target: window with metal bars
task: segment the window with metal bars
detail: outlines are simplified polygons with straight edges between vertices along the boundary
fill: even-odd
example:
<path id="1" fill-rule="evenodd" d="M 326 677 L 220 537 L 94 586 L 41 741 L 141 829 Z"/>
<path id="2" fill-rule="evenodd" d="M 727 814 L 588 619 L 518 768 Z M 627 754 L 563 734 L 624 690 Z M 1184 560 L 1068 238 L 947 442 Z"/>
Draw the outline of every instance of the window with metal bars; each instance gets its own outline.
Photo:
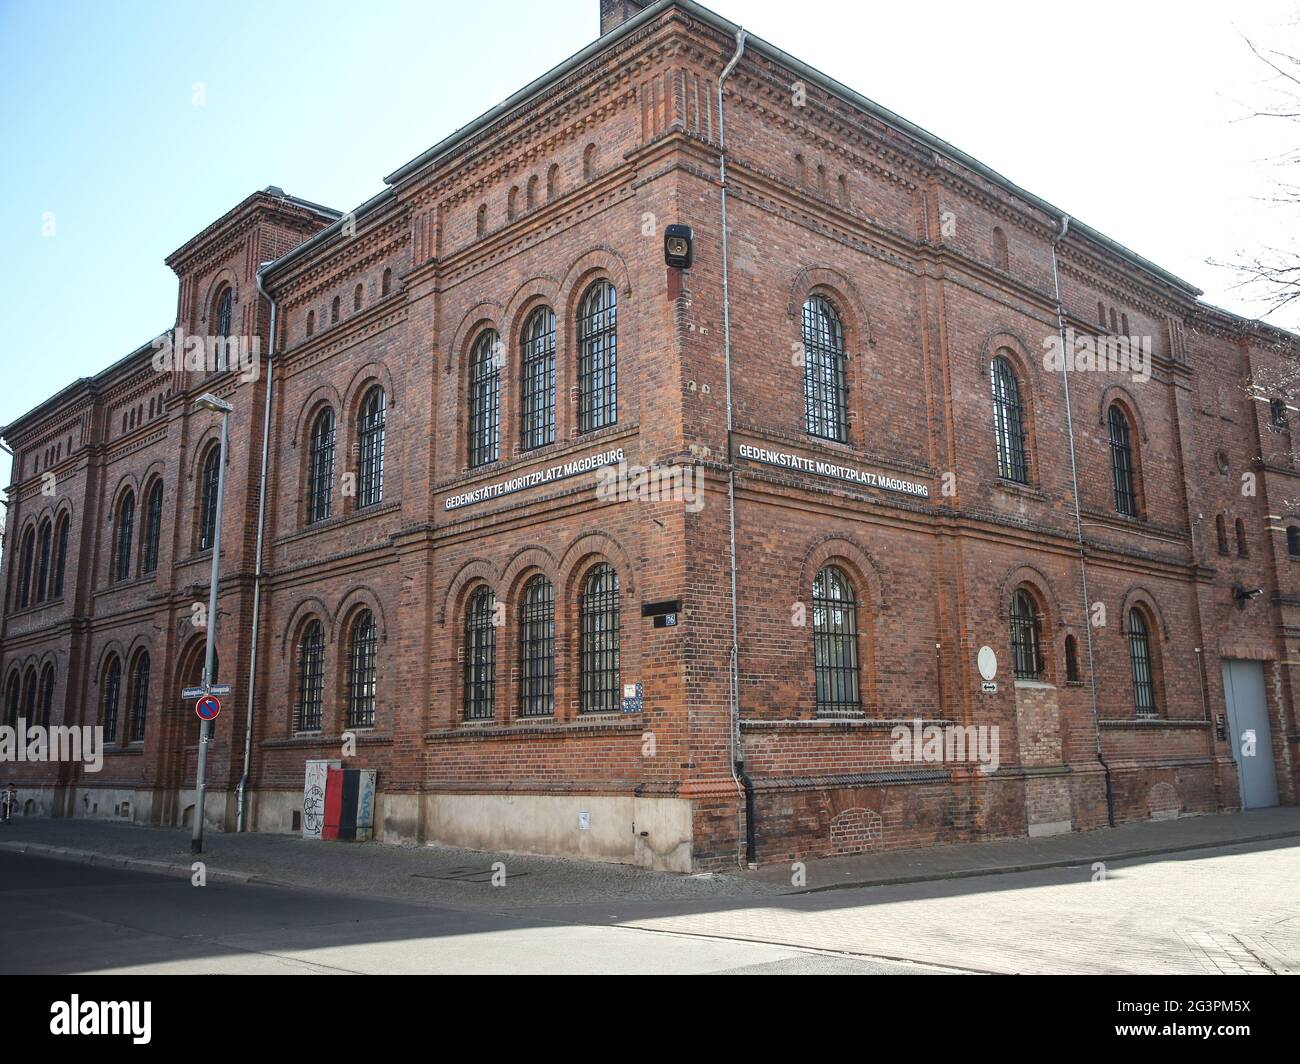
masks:
<path id="1" fill-rule="evenodd" d="M 602 280 L 589 287 L 580 304 L 578 326 L 579 354 L 579 430 L 587 432 L 613 425 L 617 422 L 617 294 L 613 284 Z"/>
<path id="2" fill-rule="evenodd" d="M 602 563 L 594 568 L 586 577 L 580 599 L 580 650 L 581 710 L 586 713 L 615 712 L 621 710 L 620 613 L 620 591 L 618 574 L 612 566 Z"/>
<path id="3" fill-rule="evenodd" d="M 24 717 L 29 722 L 35 722 L 37 698 L 37 678 L 34 669 L 29 669 L 26 675 L 24 683 Z"/>
<path id="4" fill-rule="evenodd" d="M 1012 598 L 1010 616 L 1012 652 L 1014 674 L 1017 679 L 1038 680 L 1043 676 L 1045 669 L 1042 651 L 1041 616 L 1033 597 L 1024 588 L 1015 592 Z"/>
<path id="5" fill-rule="evenodd" d="M 859 711 L 861 707 L 856 600 L 851 583 L 845 573 L 835 566 L 827 566 L 816 574 L 813 585 L 813 629 L 816 707 L 818 713 L 831 714 Z"/>
<path id="6" fill-rule="evenodd" d="M 220 479 L 219 463 L 220 459 L 220 447 L 212 446 L 205 458 L 200 483 L 200 526 L 199 549 L 204 550 L 212 548 L 215 542 L 217 501 Z"/>
<path id="7" fill-rule="evenodd" d="M 556 325 L 554 312 L 548 307 L 541 307 L 532 312 L 525 324 L 521 339 L 521 423 L 520 446 L 524 451 L 551 444 L 555 438 L 556 365 L 555 360 Z"/>
<path id="8" fill-rule="evenodd" d="M 1139 609 L 1133 608 L 1129 615 L 1129 643 L 1136 713 L 1140 717 L 1155 717 L 1157 713 L 1148 627 L 1145 618 Z"/>
<path id="9" fill-rule="evenodd" d="M 348 727 L 373 727 L 375 718 L 377 630 L 373 615 L 368 609 L 359 616 L 352 629 L 349 654 Z"/>
<path id="10" fill-rule="evenodd" d="M 386 396 L 382 387 L 375 385 L 367 393 L 360 408 L 358 422 L 358 441 L 360 456 L 357 492 L 357 507 L 362 508 L 375 505 L 382 500 L 385 445 Z"/>
<path id="11" fill-rule="evenodd" d="M 1128 419 L 1116 403 L 1110 407 L 1108 418 L 1112 471 L 1116 510 L 1124 516 L 1137 516 L 1137 511 L 1130 429 Z"/>
<path id="12" fill-rule="evenodd" d="M 842 326 L 838 314 L 826 299 L 815 295 L 804 303 L 802 327 L 806 429 L 810 435 L 841 442 L 847 441 L 847 387 L 846 358 Z"/>
<path id="13" fill-rule="evenodd" d="M 47 597 L 49 582 L 52 547 L 51 524 L 46 520 L 41 527 L 39 538 L 36 591 L 36 602 L 43 602 Z"/>
<path id="14" fill-rule="evenodd" d="M 48 727 L 51 721 L 55 682 L 55 672 L 53 666 L 47 665 L 42 677 L 42 682 L 40 702 L 41 706 L 41 718 L 39 722 L 41 726 Z"/>
<path id="15" fill-rule="evenodd" d="M 307 523 L 312 524 L 326 520 L 331 516 L 335 436 L 335 417 L 332 407 L 324 407 L 315 418 L 311 434 L 309 461 L 307 503 Z"/>
<path id="16" fill-rule="evenodd" d="M 218 300 L 216 318 L 216 337 L 225 338 L 231 336 L 233 309 L 233 291 L 228 287 L 223 290 Z"/>
<path id="17" fill-rule="evenodd" d="M 116 540 L 114 580 L 119 581 L 129 580 L 134 516 L 134 495 L 129 491 L 122 500 L 119 507 Z"/>
<path id="18" fill-rule="evenodd" d="M 298 710 L 296 730 L 300 732 L 315 732 L 321 729 L 324 676 L 324 633 L 321 621 L 313 620 L 306 626 L 299 647 Z"/>
<path id="19" fill-rule="evenodd" d="M 101 716 L 104 738 L 108 742 L 116 741 L 121 685 L 121 661 L 115 654 L 110 660 L 105 675 Z"/>
<path id="20" fill-rule="evenodd" d="M 150 489 L 147 499 L 142 547 L 141 573 L 154 573 L 158 566 L 158 554 L 160 537 L 163 497 L 163 486 L 161 480 L 156 480 Z"/>
<path id="21" fill-rule="evenodd" d="M 473 592 L 467 604 L 464 626 L 464 716 L 467 721 L 492 720 L 495 713 L 496 628 L 494 623 L 496 609 L 495 596 L 490 588 L 480 587 Z"/>
<path id="22" fill-rule="evenodd" d="M 998 475 L 1002 478 L 1021 483 L 1028 483 L 1028 469 L 1024 415 L 1019 385 L 1010 362 L 1000 355 L 992 360 L 991 373 L 996 446 L 998 463 Z"/>
<path id="23" fill-rule="evenodd" d="M 51 597 L 58 598 L 63 595 L 66 570 L 66 563 L 69 532 L 69 519 L 66 514 L 59 520 L 56 540 L 55 559 Z"/>
<path id="24" fill-rule="evenodd" d="M 12 727 L 16 726 L 20 708 L 20 681 L 18 672 L 15 670 L 10 676 L 6 690 L 5 705 L 5 725 Z"/>
<path id="25" fill-rule="evenodd" d="M 473 347 L 470 360 L 468 430 L 468 463 L 472 468 L 497 461 L 499 455 L 499 410 L 501 353 L 499 336 L 493 329 L 482 334 Z"/>
<path id="26" fill-rule="evenodd" d="M 147 651 L 142 651 L 137 654 L 132 671 L 129 700 L 130 709 L 129 724 L 129 741 L 133 743 L 143 742 L 145 735 L 146 719 L 150 673 L 150 659 Z"/>
<path id="27" fill-rule="evenodd" d="M 520 664 L 520 716 L 548 716 L 554 713 L 555 643 L 555 606 L 554 587 L 546 577 L 538 575 L 529 580 L 523 591 L 520 607 L 519 630 Z"/>

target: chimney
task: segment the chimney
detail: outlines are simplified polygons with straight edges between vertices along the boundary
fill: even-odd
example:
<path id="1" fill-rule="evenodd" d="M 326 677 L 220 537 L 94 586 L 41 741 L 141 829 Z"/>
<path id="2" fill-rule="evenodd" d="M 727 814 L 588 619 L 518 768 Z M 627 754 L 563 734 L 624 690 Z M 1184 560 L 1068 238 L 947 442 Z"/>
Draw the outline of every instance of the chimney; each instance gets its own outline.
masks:
<path id="1" fill-rule="evenodd" d="M 654 0 L 600 0 L 600 32 L 602 37 L 620 26 L 651 4 Z"/>

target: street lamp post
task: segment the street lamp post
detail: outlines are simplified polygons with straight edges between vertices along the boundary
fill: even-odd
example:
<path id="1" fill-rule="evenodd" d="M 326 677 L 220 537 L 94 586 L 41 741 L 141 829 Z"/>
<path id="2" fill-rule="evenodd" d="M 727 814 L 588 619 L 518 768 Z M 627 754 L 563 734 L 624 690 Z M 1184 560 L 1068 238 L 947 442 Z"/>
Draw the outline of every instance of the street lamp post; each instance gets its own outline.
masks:
<path id="1" fill-rule="evenodd" d="M 201 685 L 206 690 L 214 680 L 215 628 L 218 615 L 218 588 L 220 573 L 220 555 L 228 422 L 233 407 L 209 392 L 196 399 L 194 406 L 222 415 L 220 443 L 218 457 L 218 477 L 214 519 L 209 603 L 206 621 L 206 653 Z M 196 794 L 192 830 L 192 853 L 203 853 L 203 828 L 206 788 L 206 770 L 207 750 L 210 738 L 211 722 L 200 718 L 200 733 L 196 779 Z"/>

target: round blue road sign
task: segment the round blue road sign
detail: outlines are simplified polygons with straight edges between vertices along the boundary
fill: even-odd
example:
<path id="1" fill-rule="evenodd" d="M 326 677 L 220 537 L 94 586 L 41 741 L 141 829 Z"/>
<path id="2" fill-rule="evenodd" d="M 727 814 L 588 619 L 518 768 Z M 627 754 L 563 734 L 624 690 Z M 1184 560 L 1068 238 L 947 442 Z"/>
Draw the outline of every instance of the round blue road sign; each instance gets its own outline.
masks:
<path id="1" fill-rule="evenodd" d="M 214 720 L 219 715 L 221 708 L 220 700 L 214 696 L 208 694 L 196 702 L 196 713 L 199 718 L 206 721 Z"/>

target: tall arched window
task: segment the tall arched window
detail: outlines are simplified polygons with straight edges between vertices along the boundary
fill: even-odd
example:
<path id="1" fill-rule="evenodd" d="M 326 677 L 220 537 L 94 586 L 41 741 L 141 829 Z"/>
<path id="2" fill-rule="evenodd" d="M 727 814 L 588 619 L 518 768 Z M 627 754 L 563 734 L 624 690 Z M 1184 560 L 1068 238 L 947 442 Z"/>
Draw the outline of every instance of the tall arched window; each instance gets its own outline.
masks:
<path id="1" fill-rule="evenodd" d="M 209 450 L 204 459 L 200 481 L 199 550 L 211 549 L 215 544 L 218 494 L 220 483 L 220 448 L 214 445 Z"/>
<path id="2" fill-rule="evenodd" d="M 620 591 L 618 574 L 612 566 L 600 563 L 586 577 L 580 599 L 580 656 L 581 708 L 583 712 L 618 712 L 621 708 L 621 649 Z"/>
<path id="3" fill-rule="evenodd" d="M 1246 537 L 1245 525 L 1243 519 L 1237 517 L 1235 524 L 1236 554 L 1240 558 L 1245 558 L 1249 556 L 1248 544 Z"/>
<path id="4" fill-rule="evenodd" d="M 1217 544 L 1219 555 L 1229 555 L 1229 544 L 1226 526 L 1225 516 L 1221 513 L 1216 516 L 1216 526 Z"/>
<path id="5" fill-rule="evenodd" d="M 52 528 L 49 521 L 45 520 L 41 526 L 38 539 L 39 544 L 38 555 L 36 589 L 36 602 L 43 602 L 47 597 L 50 586 L 50 568 L 52 557 Z"/>
<path id="6" fill-rule="evenodd" d="M 19 573 L 18 604 L 19 608 L 25 608 L 30 604 L 31 600 L 35 544 L 35 528 L 29 528 L 23 535 L 19 557 Z"/>
<path id="7" fill-rule="evenodd" d="M 559 190 L 559 168 L 558 164 L 552 164 L 548 170 L 547 179 L 547 197 L 548 201 L 554 199 Z"/>
<path id="8" fill-rule="evenodd" d="M 468 426 L 468 461 L 471 468 L 496 461 L 499 456 L 499 430 L 500 342 L 498 334 L 491 329 L 483 333 L 473 348 L 470 361 Z"/>
<path id="9" fill-rule="evenodd" d="M 20 678 L 17 669 L 11 672 L 6 688 L 5 697 L 5 722 L 7 726 L 16 727 L 20 709 Z"/>
<path id="10" fill-rule="evenodd" d="M 1001 478 L 1021 483 L 1028 483 L 1028 467 L 1023 409 L 1020 388 L 1011 365 L 1005 357 L 997 356 L 991 362 L 991 375 L 998 469 L 998 474 Z"/>
<path id="11" fill-rule="evenodd" d="M 816 707 L 818 712 L 830 714 L 856 711 L 861 708 L 859 664 L 857 637 L 857 603 L 851 583 L 842 570 L 834 566 L 827 566 L 816 574 L 812 588 L 814 658 Z"/>
<path id="12" fill-rule="evenodd" d="M 163 499 L 163 485 L 161 480 L 157 478 L 151 486 L 147 497 L 143 533 L 141 565 L 141 573 L 152 573 L 157 570 L 160 539 Z"/>
<path id="13" fill-rule="evenodd" d="M 357 506 L 361 508 L 378 504 L 382 499 L 385 450 L 386 395 L 382 387 L 375 385 L 370 388 L 362 402 L 358 417 L 358 442 L 360 454 L 357 489 Z"/>
<path id="14" fill-rule="evenodd" d="M 307 520 L 309 524 L 328 519 L 331 514 L 335 435 L 335 423 L 334 412 L 331 407 L 326 407 L 318 413 L 313 423 L 310 442 L 307 502 Z"/>
<path id="15" fill-rule="evenodd" d="M 105 742 L 116 742 L 121 686 L 121 661 L 114 654 L 110 659 L 105 673 L 102 697 L 101 718 Z"/>
<path id="16" fill-rule="evenodd" d="M 578 327 L 579 353 L 579 430 L 585 433 L 617 423 L 617 292 L 612 284 L 603 280 L 595 283 L 587 291 L 580 304 Z"/>
<path id="17" fill-rule="evenodd" d="M 392 272 L 391 268 L 386 268 L 383 272 L 381 282 L 381 296 L 388 296 L 392 290 Z"/>
<path id="18" fill-rule="evenodd" d="M 38 693 L 37 686 L 37 676 L 34 668 L 28 668 L 24 679 L 23 700 L 23 711 L 25 719 L 31 724 L 35 723 Z"/>
<path id="19" fill-rule="evenodd" d="M 803 305 L 802 326 L 806 430 L 810 435 L 842 442 L 847 441 L 847 389 L 846 358 L 842 326 L 838 314 L 828 301 L 815 295 Z"/>
<path id="20" fill-rule="evenodd" d="M 1004 270 L 1009 269 L 1009 251 L 1007 238 L 1004 231 L 999 227 L 994 227 L 993 234 L 994 262 L 1000 268 Z"/>
<path id="21" fill-rule="evenodd" d="M 521 339 L 521 426 L 520 445 L 523 450 L 529 450 L 552 443 L 555 437 L 556 368 L 555 359 L 555 315 L 549 307 L 540 307 L 531 313 L 525 324 Z"/>
<path id="22" fill-rule="evenodd" d="M 358 284 L 354 287 L 353 300 L 353 306 L 354 312 L 360 311 L 362 307 L 363 297 L 363 284 Z"/>
<path id="23" fill-rule="evenodd" d="M 314 310 L 308 312 L 306 319 L 306 327 L 305 325 L 306 336 L 309 338 L 313 336 L 315 331 L 315 314 Z"/>
<path id="24" fill-rule="evenodd" d="M 1116 511 L 1125 516 L 1137 516 L 1137 503 L 1129 421 L 1118 404 L 1111 404 L 1108 416 L 1113 483 Z"/>
<path id="25" fill-rule="evenodd" d="M 143 742 L 145 735 L 146 719 L 150 673 L 150 658 L 147 651 L 141 650 L 136 655 L 131 672 L 129 688 L 129 727 L 128 740 L 133 743 Z"/>
<path id="26" fill-rule="evenodd" d="M 340 321 L 341 299 L 338 295 L 332 299 L 331 306 L 331 324 L 335 324 Z"/>
<path id="27" fill-rule="evenodd" d="M 51 597 L 58 598 L 63 596 L 66 571 L 66 564 L 70 522 L 68 515 L 64 514 L 58 521 L 56 537 Z"/>
<path id="28" fill-rule="evenodd" d="M 233 312 L 233 290 L 227 286 L 222 292 L 217 301 L 215 321 L 216 326 L 215 335 L 220 338 L 226 338 L 231 336 Z"/>
<path id="29" fill-rule="evenodd" d="M 465 614 L 464 649 L 464 713 L 466 721 L 493 719 L 495 709 L 495 669 L 496 659 L 495 598 L 490 588 L 480 587 L 471 594 Z"/>
<path id="30" fill-rule="evenodd" d="M 299 645 L 298 664 L 298 698 L 296 730 L 300 732 L 316 732 L 321 730 L 324 677 L 324 631 L 320 620 L 311 620 L 305 628 Z"/>
<path id="31" fill-rule="evenodd" d="M 375 718 L 377 630 L 373 614 L 367 609 L 361 613 L 353 627 L 349 647 L 348 727 L 373 727 Z"/>
<path id="32" fill-rule="evenodd" d="M 554 587 L 546 577 L 539 575 L 530 579 L 524 588 L 520 605 L 519 632 L 520 662 L 520 716 L 550 716 L 554 711 L 555 641 L 555 606 Z"/>
<path id="33" fill-rule="evenodd" d="M 114 580 L 121 582 L 130 578 L 130 572 L 134 517 L 134 493 L 129 491 L 123 497 L 119 505 L 116 535 L 114 569 Z"/>
<path id="34" fill-rule="evenodd" d="M 1129 644 L 1136 711 L 1139 717 L 1153 717 L 1157 715 L 1157 711 L 1148 625 L 1142 611 L 1134 607 L 1129 613 Z"/>
<path id="35" fill-rule="evenodd" d="M 1017 679 L 1036 680 L 1041 679 L 1045 671 L 1042 650 L 1041 616 L 1034 600 L 1028 591 L 1020 589 L 1012 596 L 1010 618 L 1012 651 L 1014 674 Z"/>
<path id="36" fill-rule="evenodd" d="M 51 722 L 55 683 L 55 671 L 52 664 L 47 664 L 42 674 L 40 700 L 40 715 L 39 724 L 44 727 L 48 727 Z"/>
<path id="37" fill-rule="evenodd" d="M 1072 634 L 1066 636 L 1065 643 L 1066 682 L 1074 683 L 1081 682 L 1081 676 L 1078 655 L 1078 646 L 1076 637 Z"/>

